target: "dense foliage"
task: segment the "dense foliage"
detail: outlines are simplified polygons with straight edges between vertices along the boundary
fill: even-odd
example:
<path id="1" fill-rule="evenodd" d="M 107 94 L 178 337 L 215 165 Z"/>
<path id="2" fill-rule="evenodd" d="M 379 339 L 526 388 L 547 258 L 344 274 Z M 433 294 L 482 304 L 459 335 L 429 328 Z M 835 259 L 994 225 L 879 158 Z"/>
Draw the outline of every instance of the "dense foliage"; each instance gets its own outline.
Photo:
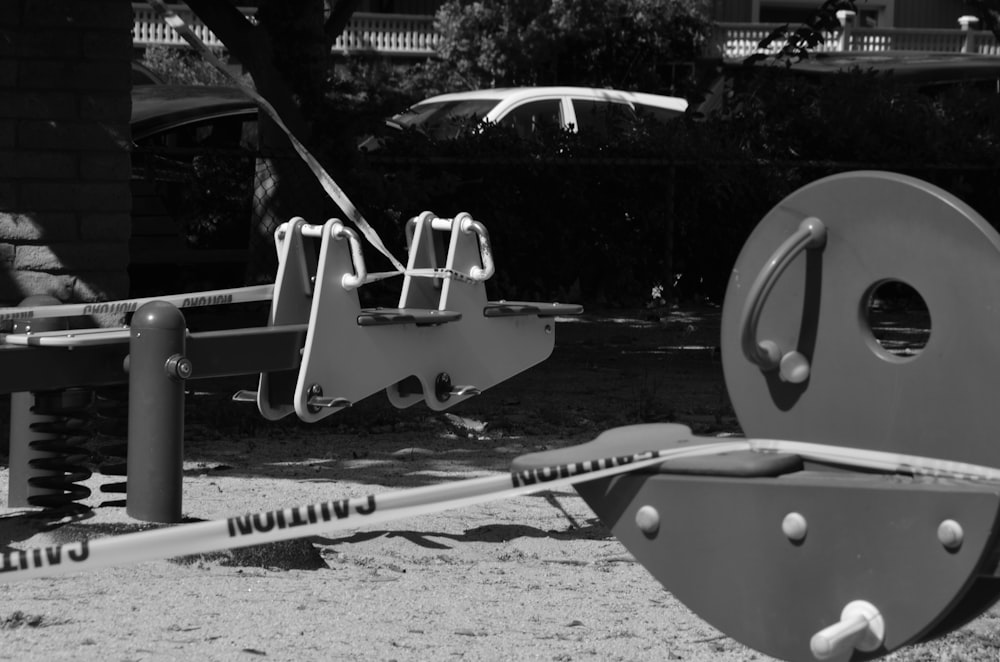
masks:
<path id="1" fill-rule="evenodd" d="M 141 62 L 160 76 L 163 81 L 168 84 L 187 85 L 232 85 L 231 78 L 190 50 L 160 46 L 151 46 L 146 48 Z"/>
<path id="2" fill-rule="evenodd" d="M 662 285 L 678 297 L 699 296 L 721 302 L 731 266 L 751 228 L 786 195 L 821 176 L 849 170 L 880 169 L 906 173 L 933 182 L 959 196 L 995 224 L 1000 222 L 1000 203 L 995 184 L 1000 165 L 1000 94 L 959 86 L 930 95 L 897 83 L 890 77 L 856 71 L 827 78 L 823 83 L 795 78 L 781 68 L 764 71 L 734 88 L 724 109 L 702 118 L 695 113 L 666 125 L 647 125 L 605 144 L 564 131 L 538 134 L 526 141 L 497 126 L 450 141 L 434 143 L 419 134 L 405 134 L 365 160 L 349 186 L 384 231 L 401 242 L 400 223 L 426 208 L 445 216 L 467 210 L 488 225 L 493 235 L 499 273 L 494 284 L 496 296 L 557 298 L 612 305 L 638 305 L 648 300 L 653 286 Z"/>
<path id="3" fill-rule="evenodd" d="M 452 89 L 555 84 L 603 86 L 654 91 L 664 88 L 671 81 L 665 80 L 663 66 L 676 61 L 689 62 L 698 56 L 710 30 L 701 0 L 485 0 L 472 3 L 448 0 L 436 14 L 436 29 L 440 35 L 437 67 Z"/>

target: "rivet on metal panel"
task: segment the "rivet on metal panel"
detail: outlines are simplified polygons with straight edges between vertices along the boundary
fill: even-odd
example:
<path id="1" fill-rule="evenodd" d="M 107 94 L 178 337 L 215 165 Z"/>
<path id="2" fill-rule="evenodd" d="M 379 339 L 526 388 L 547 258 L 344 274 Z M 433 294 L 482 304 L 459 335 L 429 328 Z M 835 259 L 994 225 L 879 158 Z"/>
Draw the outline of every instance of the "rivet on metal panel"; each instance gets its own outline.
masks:
<path id="1" fill-rule="evenodd" d="M 660 522 L 660 517 L 658 511 L 652 506 L 648 505 L 644 505 L 637 510 L 635 517 L 637 527 L 648 537 L 652 537 L 656 535 L 658 531 Z"/>
<path id="2" fill-rule="evenodd" d="M 808 527 L 807 522 L 804 516 L 797 512 L 791 512 L 786 515 L 783 520 L 781 525 L 782 531 L 789 540 L 796 543 L 804 540 L 807 534 Z"/>
<path id="3" fill-rule="evenodd" d="M 937 535 L 938 539 L 943 546 L 950 551 L 954 551 L 960 548 L 964 539 L 964 532 L 962 527 L 956 520 L 948 519 L 941 522 L 937 530 Z"/>

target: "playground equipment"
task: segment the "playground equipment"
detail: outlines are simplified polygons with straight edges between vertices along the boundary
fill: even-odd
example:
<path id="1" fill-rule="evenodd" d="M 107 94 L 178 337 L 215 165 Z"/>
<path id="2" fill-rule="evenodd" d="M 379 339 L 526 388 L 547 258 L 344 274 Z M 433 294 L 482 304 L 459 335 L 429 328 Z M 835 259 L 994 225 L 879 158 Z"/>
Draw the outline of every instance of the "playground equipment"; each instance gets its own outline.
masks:
<path id="1" fill-rule="evenodd" d="M 434 411 L 449 408 L 545 359 L 552 351 L 554 336 L 553 317 L 580 312 L 579 306 L 522 302 L 488 302 L 484 283 L 494 272 L 488 233 L 483 225 L 464 212 L 453 219 L 441 219 L 428 212 L 407 223 L 409 258 L 397 308 L 362 309 L 356 291 L 368 276 L 358 235 L 338 220 L 312 227 L 299 217 L 281 226 L 275 234 L 279 263 L 270 318 L 271 326 L 309 323 L 300 366 L 296 372 L 262 372 L 257 393 L 239 393 L 239 399 L 256 401 L 263 417 L 274 420 L 295 412 L 302 421 L 315 422 L 384 388 L 393 405 L 401 409 L 422 401 Z"/>
<path id="2" fill-rule="evenodd" d="M 1000 597 L 1000 452 L 992 442 L 992 389 L 1000 360 L 992 335 L 1000 319 L 1000 237 L 978 214 L 953 196 L 920 180 L 884 172 L 854 172 L 828 177 L 802 188 L 779 203 L 752 232 L 732 271 L 722 318 L 722 356 L 726 382 L 746 439 L 698 437 L 682 424 L 646 424 L 613 429 L 582 445 L 523 456 L 514 461 L 511 475 L 482 478 L 5 555 L 2 568 L 12 579 L 259 543 L 370 524 L 571 484 L 623 544 L 670 592 L 719 630 L 754 649 L 783 660 L 863 661 L 945 634 L 977 617 Z M 338 309 L 361 328 L 451 328 L 481 310 L 486 321 L 496 310 L 512 335 L 530 344 L 552 335 L 544 319 L 556 309 L 527 303 L 482 304 L 480 285 L 491 264 L 485 232 L 460 217 L 444 222 L 429 216 L 414 221 L 409 265 L 413 275 L 441 277 L 440 295 L 431 280 L 407 281 L 398 309 L 364 311 L 349 294 L 366 276 L 353 234 L 336 221 L 318 229 L 293 220 L 277 238 L 284 255 L 267 342 L 270 347 L 314 349 L 325 342 L 305 327 Z M 347 405 L 355 395 L 327 363 L 306 353 L 298 364 L 286 357 L 265 365 L 255 399 L 266 416 L 298 414 L 308 420 Z M 878 339 L 868 313 L 886 283 L 911 285 L 925 304 L 934 325 L 923 347 L 899 353 Z M 506 373 L 476 366 L 474 350 L 447 367 L 455 382 L 416 359 L 407 378 L 384 367 L 390 398 L 416 394 L 435 409 L 470 395 L 479 376 L 487 382 Z M 167 344 L 155 354 L 159 366 L 194 377 L 214 338 L 179 334 L 188 346 Z M 440 263 L 423 238 L 448 234 L 449 257 Z M 437 342 L 428 334 L 396 331 L 391 342 Z M 129 351 L 137 353 L 150 326 L 133 323 Z M 322 241 L 315 272 L 304 248 L 307 238 Z M 69 335 L 56 331 L 16 339 L 30 345 Z M 528 362 L 543 351 L 513 354 Z M 154 326 L 175 339 L 170 323 Z"/>
<path id="3" fill-rule="evenodd" d="M 51 301 L 28 300 L 21 308 L 0 311 L 0 318 L 17 319 L 13 332 L 4 336 L 0 356 L 4 391 L 13 394 L 8 505 L 67 509 L 91 494 L 80 482 L 91 476 L 86 447 L 97 401 L 93 388 L 128 383 L 127 469 L 117 462 L 111 472 L 127 476 L 126 484 L 112 483 L 108 491 L 126 492 L 126 507 L 132 518 L 171 523 L 181 520 L 185 381 L 197 379 L 260 373 L 259 391 L 237 393 L 236 400 L 255 400 L 266 419 L 277 419 L 295 412 L 304 421 L 315 422 L 384 388 L 397 408 L 423 402 L 436 411 L 447 409 L 546 359 L 554 347 L 555 317 L 580 313 L 580 305 L 486 300 L 485 282 L 494 272 L 488 231 L 466 213 L 447 220 L 426 212 L 409 223 L 409 258 L 398 309 L 361 308 L 356 290 L 371 280 L 398 274 L 368 274 L 358 236 L 337 219 L 316 227 L 297 217 L 279 228 L 275 236 L 279 265 L 275 287 L 239 289 L 96 305 L 99 309 L 134 313 L 130 327 L 115 329 L 68 329 L 63 316 L 88 312 L 88 306 L 37 306 Z M 179 307 L 258 300 L 266 296 L 272 300 L 268 326 L 190 333 Z"/>
<path id="4" fill-rule="evenodd" d="M 780 202 L 750 235 L 732 271 L 722 315 L 722 357 L 727 389 L 752 450 L 662 464 L 659 468 L 578 484 L 577 491 L 634 555 L 672 594 L 724 633 L 764 653 L 786 660 L 864 660 L 945 634 L 979 615 L 1000 597 L 997 572 L 1000 526 L 1000 446 L 996 442 L 995 400 L 1000 358 L 995 332 L 1000 322 L 1000 237 L 975 211 L 944 191 L 914 178 L 882 172 L 857 172 L 833 176 L 807 185 Z M 869 324 L 867 312 L 880 287 L 895 281 L 911 285 L 925 302 L 931 321 L 930 336 L 921 350 L 900 355 L 881 345 Z M 680 425 L 647 425 L 608 431 L 586 446 L 518 458 L 515 471 L 618 453 L 723 441 L 697 438 Z"/>

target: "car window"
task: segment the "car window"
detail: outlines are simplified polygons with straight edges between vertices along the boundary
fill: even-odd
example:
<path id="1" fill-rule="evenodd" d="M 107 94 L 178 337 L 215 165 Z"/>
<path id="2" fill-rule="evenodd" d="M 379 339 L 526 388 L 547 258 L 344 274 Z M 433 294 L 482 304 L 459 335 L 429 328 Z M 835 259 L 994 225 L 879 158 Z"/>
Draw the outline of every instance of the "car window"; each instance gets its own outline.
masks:
<path id="1" fill-rule="evenodd" d="M 499 99 L 476 99 L 442 102 L 420 103 L 393 117 L 392 121 L 402 128 L 416 128 L 435 140 L 443 140 L 457 137 L 463 129 L 478 122 L 499 103 Z"/>
<path id="2" fill-rule="evenodd" d="M 562 124 L 562 118 L 561 103 L 559 99 L 546 99 L 524 103 L 507 112 L 498 122 L 501 126 L 512 127 L 521 138 L 527 138 L 537 131 L 544 129 L 559 128 Z"/>
<path id="3" fill-rule="evenodd" d="M 605 140 L 611 136 L 620 134 L 627 129 L 635 125 L 636 116 L 631 107 L 627 103 L 604 100 L 586 99 L 572 99 L 576 120 L 578 133 L 594 135 Z"/>
<path id="4" fill-rule="evenodd" d="M 650 119 L 657 122 L 667 122 L 684 114 L 684 112 L 675 109 L 665 108 L 645 104 L 635 103 L 635 109 L 638 116 L 644 119 Z"/>
<path id="5" fill-rule="evenodd" d="M 254 150 L 257 145 L 257 118 L 251 115 L 234 115 L 215 118 L 198 122 L 191 122 L 155 133 L 136 142 L 141 146 L 169 149 L 189 149 L 202 148 Z"/>

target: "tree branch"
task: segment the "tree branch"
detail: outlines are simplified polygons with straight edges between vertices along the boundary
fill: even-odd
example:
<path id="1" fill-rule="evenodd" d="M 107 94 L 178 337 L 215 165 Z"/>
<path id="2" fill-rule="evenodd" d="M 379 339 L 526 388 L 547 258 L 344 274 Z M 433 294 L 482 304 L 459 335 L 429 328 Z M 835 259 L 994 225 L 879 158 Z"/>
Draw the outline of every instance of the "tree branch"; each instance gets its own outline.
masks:
<path id="1" fill-rule="evenodd" d="M 244 17 L 242 13 L 228 0 L 189 0 L 185 3 L 199 18 L 225 45 L 228 50 L 250 71 L 253 76 L 269 63 L 271 59 L 266 40 L 259 38 L 256 27 Z"/>
<path id="2" fill-rule="evenodd" d="M 330 9 L 330 14 L 326 20 L 324 26 L 324 33 L 329 44 L 332 44 L 343 32 L 346 28 L 351 17 L 361 3 L 361 0 L 325 0 L 327 5 Z"/>

